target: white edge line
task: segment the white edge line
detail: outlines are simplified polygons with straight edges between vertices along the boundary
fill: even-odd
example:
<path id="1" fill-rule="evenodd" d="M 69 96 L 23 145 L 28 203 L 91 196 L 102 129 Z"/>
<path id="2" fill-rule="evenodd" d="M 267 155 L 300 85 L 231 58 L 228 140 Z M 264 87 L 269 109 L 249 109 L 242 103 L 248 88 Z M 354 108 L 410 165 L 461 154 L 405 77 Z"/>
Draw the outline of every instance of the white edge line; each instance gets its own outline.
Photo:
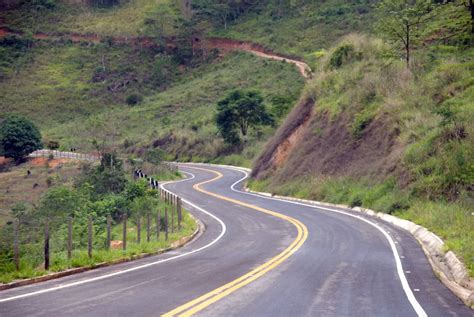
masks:
<path id="1" fill-rule="evenodd" d="M 219 236 L 212 241 L 208 244 L 192 251 L 172 257 L 138 266 L 121 271 L 108 274 L 89 279 L 79 281 L 45 289 L 33 292 L 0 299 L 0 303 L 33 296 L 75 286 L 97 281 L 127 273 L 152 266 L 187 256 L 201 251 L 210 247 L 219 241 L 223 237 L 226 232 L 226 226 L 224 222 L 216 216 L 200 207 L 194 204 L 187 200 L 183 199 L 182 201 L 200 211 L 208 215 L 218 221 L 221 226 L 222 230 Z M 185 172 L 193 177 L 173 182 L 167 182 L 160 185 L 160 187 L 166 190 L 163 186 L 169 183 L 175 183 L 184 181 L 188 181 L 195 178 L 194 174 Z M 246 178 L 246 176 L 241 180 L 240 181 Z"/>
<path id="2" fill-rule="evenodd" d="M 360 216 L 351 214 L 351 213 L 325 207 L 321 207 L 303 203 L 286 200 L 278 198 L 267 197 L 235 189 L 236 185 L 248 177 L 249 174 L 246 169 L 242 169 L 237 167 L 231 167 L 223 165 L 219 165 L 220 167 L 237 171 L 244 173 L 245 177 L 237 181 L 231 185 L 231 190 L 243 194 L 254 196 L 265 199 L 280 201 L 288 203 L 312 208 L 325 210 L 349 216 L 360 220 L 369 224 L 374 227 L 382 233 L 388 241 L 394 256 L 398 275 L 407 298 L 418 316 L 423 317 L 427 317 L 426 313 L 414 295 L 410 287 L 404 272 L 400 257 L 393 240 L 379 225 Z"/>

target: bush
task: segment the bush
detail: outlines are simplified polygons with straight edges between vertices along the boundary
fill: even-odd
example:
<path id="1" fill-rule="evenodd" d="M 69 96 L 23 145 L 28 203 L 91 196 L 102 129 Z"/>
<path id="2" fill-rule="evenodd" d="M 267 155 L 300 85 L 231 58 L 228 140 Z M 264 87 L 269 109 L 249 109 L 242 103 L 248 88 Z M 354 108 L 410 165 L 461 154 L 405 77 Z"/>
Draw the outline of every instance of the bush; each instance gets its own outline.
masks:
<path id="1" fill-rule="evenodd" d="M 349 61 L 354 57 L 356 56 L 355 47 L 351 44 L 343 44 L 336 49 L 331 56 L 329 63 L 330 68 L 337 69 L 341 67 L 341 66 Z"/>
<path id="2" fill-rule="evenodd" d="M 59 142 L 55 141 L 48 141 L 46 145 L 48 149 L 53 150 L 54 150 L 58 149 L 60 145 Z"/>
<path id="3" fill-rule="evenodd" d="M 10 116 L 2 122 L 0 129 L 0 151 L 5 157 L 12 158 L 18 161 L 22 159 L 34 151 L 42 148 L 41 135 L 37 127 L 32 122 L 25 118 L 16 116 Z"/>
<path id="4" fill-rule="evenodd" d="M 141 95 L 135 94 L 130 94 L 126 99 L 126 103 L 131 106 L 133 106 L 139 104 L 143 101 L 143 97 Z"/>

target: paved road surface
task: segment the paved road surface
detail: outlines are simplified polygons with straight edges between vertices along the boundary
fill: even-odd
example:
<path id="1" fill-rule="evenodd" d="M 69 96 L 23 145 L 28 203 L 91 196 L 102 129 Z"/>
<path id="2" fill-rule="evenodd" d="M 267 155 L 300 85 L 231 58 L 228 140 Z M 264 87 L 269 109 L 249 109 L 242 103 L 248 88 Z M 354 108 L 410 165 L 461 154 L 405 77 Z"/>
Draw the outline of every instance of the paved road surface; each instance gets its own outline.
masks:
<path id="1" fill-rule="evenodd" d="M 33 285 L 0 292 L 0 316 L 155 316 L 171 312 L 185 315 L 193 313 L 206 316 L 413 316 L 426 314 L 430 316 L 473 316 L 473 311 L 468 308 L 436 279 L 420 247 L 409 234 L 374 219 L 364 218 L 346 211 L 340 213 L 240 192 L 245 172 L 214 166 L 182 165 L 181 169 L 189 174 L 188 180 L 166 185 L 166 188 L 184 197 L 188 209 L 205 224 L 206 231 L 192 243 L 181 249 L 161 255 Z"/>

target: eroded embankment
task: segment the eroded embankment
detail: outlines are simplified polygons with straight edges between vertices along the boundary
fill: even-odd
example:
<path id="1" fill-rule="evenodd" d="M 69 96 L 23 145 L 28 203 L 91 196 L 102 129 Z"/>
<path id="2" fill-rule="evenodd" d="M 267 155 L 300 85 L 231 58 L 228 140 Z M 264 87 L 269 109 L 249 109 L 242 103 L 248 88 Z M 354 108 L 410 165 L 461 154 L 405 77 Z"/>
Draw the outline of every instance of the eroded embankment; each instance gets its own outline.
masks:
<path id="1" fill-rule="evenodd" d="M 269 178 L 278 183 L 283 182 L 303 176 L 314 175 L 352 176 L 357 177 L 369 175 L 380 179 L 392 173 L 399 172 L 397 169 L 403 152 L 403 146 L 396 141 L 399 132 L 390 121 L 387 116 L 380 116 L 374 119 L 364 130 L 360 136 L 355 137 L 348 128 L 350 126 L 351 118 L 342 114 L 334 118 L 324 113 L 313 111 L 314 101 L 309 98 L 301 101 L 294 109 L 274 136 L 269 142 L 261 156 L 257 160 L 251 176 L 258 179 Z"/>

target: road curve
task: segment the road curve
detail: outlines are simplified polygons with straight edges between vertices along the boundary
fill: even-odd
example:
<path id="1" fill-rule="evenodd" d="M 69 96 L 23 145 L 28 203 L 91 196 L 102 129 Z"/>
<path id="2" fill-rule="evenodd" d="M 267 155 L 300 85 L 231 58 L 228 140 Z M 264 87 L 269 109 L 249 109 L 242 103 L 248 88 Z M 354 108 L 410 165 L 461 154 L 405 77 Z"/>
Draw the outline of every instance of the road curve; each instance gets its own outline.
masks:
<path id="1" fill-rule="evenodd" d="M 426 314 L 430 316 L 472 316 L 472 312 L 436 279 L 420 247 L 409 234 L 373 218 L 359 216 L 343 210 L 328 211 L 311 206 L 264 197 L 239 191 L 245 176 L 243 171 L 214 166 L 190 165 L 180 165 L 182 170 L 194 176 L 185 181 L 167 184 L 166 188 L 185 198 L 188 209 L 204 223 L 206 230 L 198 239 L 181 249 L 157 256 L 87 272 L 47 282 L 0 292 L 0 316 L 97 316 L 101 315 L 120 316 L 153 316 L 170 313 L 211 316 L 220 315 L 251 316 L 413 316 Z"/>

